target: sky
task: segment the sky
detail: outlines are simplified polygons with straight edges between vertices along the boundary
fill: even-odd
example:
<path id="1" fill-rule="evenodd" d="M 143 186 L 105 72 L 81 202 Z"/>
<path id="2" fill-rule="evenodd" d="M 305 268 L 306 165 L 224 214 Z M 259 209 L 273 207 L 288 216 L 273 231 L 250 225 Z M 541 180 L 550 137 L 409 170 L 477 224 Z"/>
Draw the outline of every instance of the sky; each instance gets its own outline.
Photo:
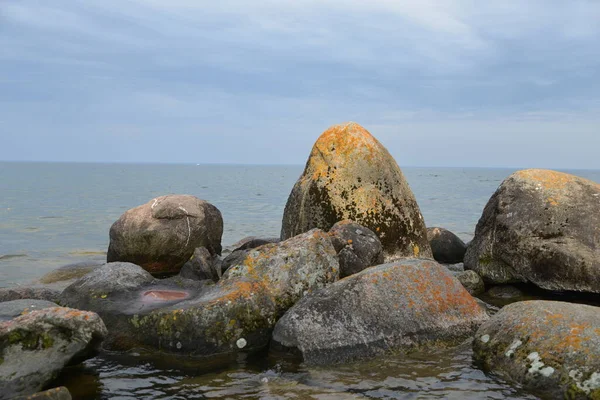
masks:
<path id="1" fill-rule="evenodd" d="M 525 0 L 482 1 L 478 0 L 219 0 L 0 0 L 0 160 L 268 164 L 304 164 L 316 138 L 332 124 L 354 121 L 365 127 L 386 146 L 401 166 L 534 167 L 600 169 L 600 0 Z"/>

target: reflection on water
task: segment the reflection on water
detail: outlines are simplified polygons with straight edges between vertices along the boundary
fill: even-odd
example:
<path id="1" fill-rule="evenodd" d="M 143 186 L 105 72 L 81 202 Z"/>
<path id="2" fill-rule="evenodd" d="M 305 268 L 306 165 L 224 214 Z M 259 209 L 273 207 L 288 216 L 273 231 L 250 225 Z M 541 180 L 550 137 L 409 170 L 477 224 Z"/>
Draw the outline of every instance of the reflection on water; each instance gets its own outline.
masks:
<path id="1" fill-rule="evenodd" d="M 498 378 L 488 377 L 472 365 L 470 343 L 466 342 L 457 348 L 385 357 L 365 362 L 326 367 L 312 368 L 291 360 L 264 354 L 248 356 L 239 355 L 237 360 L 201 361 L 154 359 L 140 356 L 104 354 L 87 362 L 82 366 L 73 367 L 65 371 L 56 383 L 66 385 L 76 399 L 202 399 L 213 398 L 236 399 L 480 399 L 533 399 L 537 398 L 508 385 Z"/>

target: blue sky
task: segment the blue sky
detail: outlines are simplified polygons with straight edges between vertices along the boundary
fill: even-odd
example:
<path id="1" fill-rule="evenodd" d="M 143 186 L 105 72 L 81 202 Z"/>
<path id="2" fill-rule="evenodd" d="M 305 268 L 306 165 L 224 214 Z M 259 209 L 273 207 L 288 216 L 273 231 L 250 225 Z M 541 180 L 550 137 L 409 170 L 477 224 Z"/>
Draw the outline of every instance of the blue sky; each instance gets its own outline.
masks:
<path id="1" fill-rule="evenodd" d="M 185 0 L 0 0 L 0 160 L 137 162 L 303 164 L 315 139 L 330 125 L 351 120 L 362 124 L 389 149 L 400 165 L 427 166 L 494 166 L 564 168 L 600 168 L 600 1 L 370 0 L 219 1 Z"/>

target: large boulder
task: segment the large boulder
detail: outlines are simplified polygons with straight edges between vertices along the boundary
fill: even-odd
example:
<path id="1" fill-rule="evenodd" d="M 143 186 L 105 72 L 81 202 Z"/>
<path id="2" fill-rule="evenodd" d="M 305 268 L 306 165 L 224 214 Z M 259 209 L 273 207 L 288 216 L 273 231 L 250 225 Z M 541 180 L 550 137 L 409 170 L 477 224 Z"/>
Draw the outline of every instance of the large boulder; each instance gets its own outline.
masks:
<path id="1" fill-rule="evenodd" d="M 424 221 L 414 196 L 398 165 L 382 144 L 360 125 L 352 122 L 344 124 L 332 126 L 321 135 L 314 145 L 303 173 L 293 188 L 286 205 L 283 218 L 281 236 L 283 240 L 314 228 L 328 230 L 338 221 L 350 219 L 376 233 L 382 243 L 386 259 L 408 256 L 432 256 L 426 233 Z"/>
<path id="2" fill-rule="evenodd" d="M 340 278 L 342 278 L 359 272 L 371 266 L 382 264 L 384 261 L 384 257 L 382 245 L 376 234 L 369 229 L 362 226 L 350 220 L 345 220 L 337 223 L 332 227 L 329 233 L 333 245 L 337 252 L 340 265 Z"/>
<path id="3" fill-rule="evenodd" d="M 455 343 L 470 336 L 478 326 L 488 318 L 487 313 L 446 268 L 434 261 L 414 259 L 404 259 L 395 262 L 372 267 L 305 296 L 279 320 L 273 333 L 273 349 L 299 351 L 306 363 L 313 364 L 337 363 L 376 355 L 392 351 L 409 351 L 421 346 Z"/>
<path id="4" fill-rule="evenodd" d="M 280 243 L 266 245 L 251 250 L 243 261 L 231 267 L 218 283 L 207 281 L 199 282 L 178 277 L 160 280 L 154 278 L 140 267 L 125 263 L 111 263 L 85 276 L 65 290 L 61 297 L 61 303 L 98 312 L 110 328 L 110 335 L 106 343 L 107 348 L 123 350 L 140 346 L 167 352 L 192 355 L 205 355 L 224 354 L 259 349 L 267 345 L 273 328 L 279 317 L 304 295 L 339 279 L 339 266 L 335 251 L 327 234 L 319 230 L 314 230 Z"/>
<path id="5" fill-rule="evenodd" d="M 545 398 L 586 399 L 600 399 L 600 309 L 592 306 L 551 301 L 524 301 L 506 306 L 480 327 L 473 342 L 474 358 L 485 370 L 517 383 Z"/>
<path id="6" fill-rule="evenodd" d="M 449 264 L 462 263 L 467 247 L 465 243 L 457 236 L 453 233 L 443 228 L 435 227 L 427 228 L 427 235 L 432 251 L 434 259 L 439 262 Z"/>
<path id="7" fill-rule="evenodd" d="M 220 211 L 210 203 L 190 195 L 169 195 L 156 198 L 145 204 L 126 211 L 110 228 L 110 242 L 107 255 L 107 262 L 125 261 L 139 265 L 151 273 L 157 275 L 176 274 L 191 256 L 196 248 L 205 247 L 213 254 L 221 254 L 221 239 L 223 231 L 223 221 Z"/>
<path id="8" fill-rule="evenodd" d="M 488 202 L 477 225 L 474 238 L 469 245 L 465 258 L 465 268 L 475 270 L 486 282 L 496 284 L 522 282 L 530 282 L 543 289 L 600 293 L 600 184 L 573 175 L 547 170 L 532 169 L 515 172 L 503 182 Z"/>
<path id="9" fill-rule="evenodd" d="M 7 399 L 17 395 L 25 395 L 37 392 L 55 378 L 66 365 L 79 362 L 93 355 L 107 332 L 104 324 L 97 314 L 68 308 L 54 307 L 31 312 L 8 321 L 0 322 L 0 392 L 0 399 Z"/>

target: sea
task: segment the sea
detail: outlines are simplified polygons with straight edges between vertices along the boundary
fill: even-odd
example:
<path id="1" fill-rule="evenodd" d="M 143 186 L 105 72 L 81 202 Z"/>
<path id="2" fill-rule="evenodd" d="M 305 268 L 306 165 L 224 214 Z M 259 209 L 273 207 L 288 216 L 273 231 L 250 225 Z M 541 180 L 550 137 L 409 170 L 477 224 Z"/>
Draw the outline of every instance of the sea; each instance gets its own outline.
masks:
<path id="1" fill-rule="evenodd" d="M 302 165 L 227 165 L 0 162 L 0 287 L 25 285 L 57 267 L 84 261 L 101 261 L 105 259 L 111 225 L 126 210 L 165 194 L 190 194 L 210 202 L 222 211 L 224 222 L 223 246 L 229 246 L 245 236 L 274 237 L 279 236 L 283 211 L 288 195 L 303 169 Z M 283 359 L 268 353 L 248 356 L 242 355 L 232 360 L 182 360 L 147 354 L 116 354 L 104 352 L 82 364 L 65 369 L 54 385 L 66 385 L 75 399 L 456 399 L 536 399 L 516 386 L 507 383 L 500 377 L 486 375 L 473 364 L 470 344 L 466 343 L 456 348 L 382 357 L 375 360 L 318 368 L 307 366 L 297 360 Z M 416 198 L 427 225 L 443 227 L 452 231 L 466 242 L 472 239 L 476 224 L 486 203 L 497 188 L 515 169 L 402 167 L 403 172 Z M 600 183 L 600 170 L 563 170 L 565 171 Z"/>

